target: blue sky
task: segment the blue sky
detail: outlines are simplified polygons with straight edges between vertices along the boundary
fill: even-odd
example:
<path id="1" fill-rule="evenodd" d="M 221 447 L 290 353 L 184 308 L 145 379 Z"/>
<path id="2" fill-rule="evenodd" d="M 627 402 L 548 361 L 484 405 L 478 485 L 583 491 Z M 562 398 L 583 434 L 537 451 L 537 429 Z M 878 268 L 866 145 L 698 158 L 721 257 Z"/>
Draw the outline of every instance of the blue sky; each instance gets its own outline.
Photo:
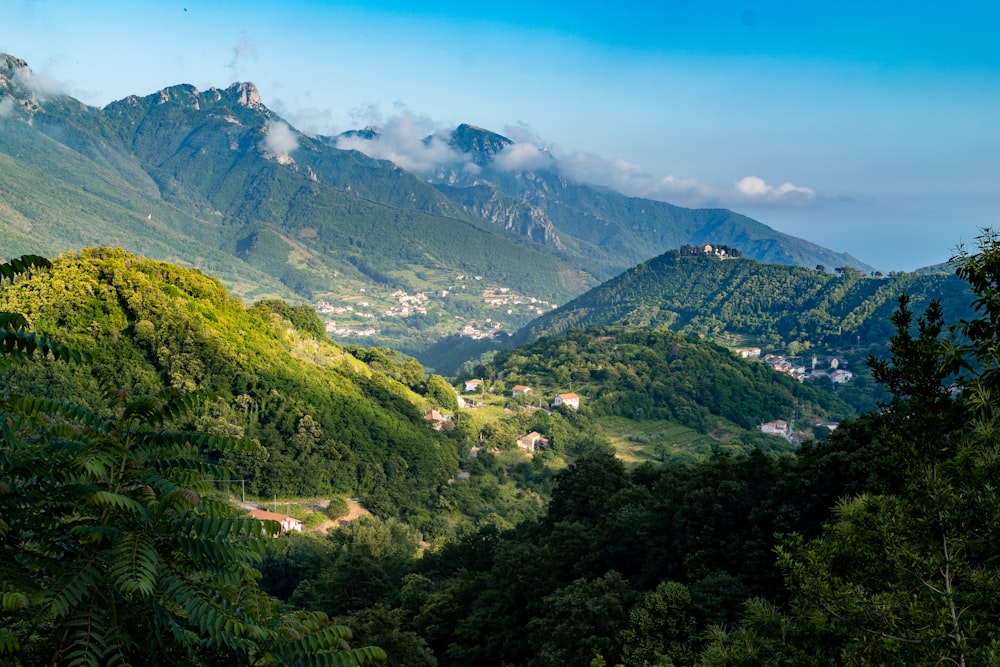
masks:
<path id="1" fill-rule="evenodd" d="M 0 0 L 0 50 L 25 59 L 36 75 L 89 104 L 100 106 L 129 94 L 148 94 L 175 83 L 223 87 L 234 81 L 254 81 L 266 104 L 300 130 L 330 134 L 373 123 L 401 141 L 381 153 L 407 159 L 405 138 L 470 122 L 552 151 L 575 177 L 687 206 L 722 206 L 743 212 L 775 228 L 857 256 L 883 270 L 907 270 L 946 260 L 960 242 L 971 243 L 981 228 L 1000 225 L 1000 3 L 988 2 L 738 2 L 409 2 L 203 2 L 73 2 Z"/>

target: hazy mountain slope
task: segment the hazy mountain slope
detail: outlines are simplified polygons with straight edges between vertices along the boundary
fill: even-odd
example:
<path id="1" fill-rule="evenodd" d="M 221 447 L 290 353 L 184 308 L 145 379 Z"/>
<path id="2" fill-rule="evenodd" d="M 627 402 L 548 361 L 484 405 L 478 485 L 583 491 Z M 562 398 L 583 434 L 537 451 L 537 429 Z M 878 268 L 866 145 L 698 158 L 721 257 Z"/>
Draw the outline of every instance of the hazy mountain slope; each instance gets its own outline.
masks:
<path id="1" fill-rule="evenodd" d="M 595 279 L 582 275 L 563 286 L 561 275 L 586 274 L 559 263 L 520 242 L 501 238 L 423 182 L 387 162 L 373 160 L 355 152 L 340 151 L 288 128 L 264 106 L 252 84 L 235 84 L 225 90 L 198 91 L 190 86 L 175 86 L 144 97 L 130 97 L 96 111 L 67 98 L 25 104 L 9 125 L 29 133 L 34 129 L 92 163 L 59 170 L 44 162 L 44 168 L 70 184 L 89 177 L 109 183 L 104 189 L 86 186 L 112 199 L 125 181 L 141 196 L 164 200 L 199 223 L 182 226 L 197 242 L 235 255 L 286 285 L 289 290 L 310 299 L 344 274 L 360 281 L 389 282 L 392 288 L 409 285 L 392 271 L 405 274 L 413 264 L 456 274 L 471 272 L 552 298 L 565 298 Z M 116 243 L 113 225 L 94 224 L 95 235 L 85 243 Z M 282 240 L 267 252 L 253 251 L 262 237 Z M 23 101 L 31 100 L 31 91 L 21 91 Z M 287 143 L 275 144 L 275 134 Z"/>
<path id="2" fill-rule="evenodd" d="M 439 189 L 453 199 L 495 223 L 519 226 L 523 234 L 555 246 L 586 254 L 601 265 L 606 262 L 620 271 L 650 258 L 650 254 L 677 248 L 684 244 L 723 244 L 739 248 L 745 256 L 761 261 L 794 264 L 811 268 L 819 264 L 834 266 L 851 266 L 864 270 L 873 269 L 846 253 L 838 253 L 801 239 L 774 230 L 752 219 L 725 209 L 689 209 L 653 200 L 627 196 L 610 189 L 574 182 L 560 175 L 558 161 L 550 156 L 547 164 L 539 168 L 524 170 L 507 170 L 497 156 L 516 143 L 501 135 L 467 125 L 461 125 L 451 134 L 451 144 L 455 149 L 469 154 L 482 171 L 474 175 L 462 172 L 441 173 L 437 180 Z M 510 199 L 488 196 L 489 192 L 500 193 Z"/>
<path id="3" fill-rule="evenodd" d="M 785 345 L 793 341 L 828 344 L 885 341 L 891 331 L 889 317 L 901 292 L 910 294 L 917 309 L 933 297 L 942 300 L 949 319 L 967 315 L 972 298 L 965 283 L 949 274 L 898 274 L 882 278 L 870 278 L 851 270 L 838 276 L 787 265 L 761 263 L 747 259 L 722 260 L 708 256 L 687 257 L 672 251 L 638 266 L 542 316 L 518 332 L 511 341 L 516 344 L 542 336 L 559 334 L 573 327 L 619 322 L 641 326 L 667 326 L 676 330 L 716 339 L 760 345 Z"/>
<path id="4" fill-rule="evenodd" d="M 37 131 L 21 119 L 8 119 L 0 125 L 0 233 L 5 253 L 10 256 L 28 253 L 56 254 L 70 249 L 96 244 L 124 246 L 135 252 L 206 270 L 226 281 L 240 297 L 293 296 L 276 279 L 222 251 L 218 232 L 158 198 L 151 180 L 141 184 L 141 171 L 130 169 L 127 177 L 104 162 L 98 163 Z"/>

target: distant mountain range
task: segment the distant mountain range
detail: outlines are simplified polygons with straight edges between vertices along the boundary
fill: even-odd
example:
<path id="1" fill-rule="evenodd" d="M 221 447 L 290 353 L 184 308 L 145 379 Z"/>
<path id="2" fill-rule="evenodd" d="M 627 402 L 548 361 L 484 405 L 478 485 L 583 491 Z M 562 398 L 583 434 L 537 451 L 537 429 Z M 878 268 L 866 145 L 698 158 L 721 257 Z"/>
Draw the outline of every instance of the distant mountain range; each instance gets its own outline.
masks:
<path id="1" fill-rule="evenodd" d="M 747 258 L 792 264 L 867 267 L 857 259 L 775 231 L 749 218 L 723 209 L 687 209 L 566 180 L 554 158 L 531 169 L 509 169 L 504 157 L 516 144 L 503 136 L 469 125 L 461 125 L 447 136 L 450 148 L 465 155 L 478 169 L 421 176 L 357 151 L 337 148 L 345 137 L 306 136 L 266 107 L 252 83 L 202 91 L 183 84 L 144 97 L 130 96 L 99 109 L 37 88 L 26 62 L 5 54 L 0 57 L 0 243 L 9 257 L 30 252 L 47 255 L 94 245 L 120 246 L 130 251 L 200 269 L 219 277 L 242 299 L 277 297 L 330 304 L 346 338 L 368 326 L 366 343 L 388 344 L 416 355 L 436 341 L 469 325 L 484 331 L 517 329 L 553 303 L 561 303 L 653 256 L 684 244 L 726 244 L 740 249 Z M 427 306 L 384 319 L 399 295 L 429 294 Z M 349 135 L 359 139 L 378 137 L 377 127 Z M 511 295 L 507 303 L 489 297 L 487 290 Z"/>

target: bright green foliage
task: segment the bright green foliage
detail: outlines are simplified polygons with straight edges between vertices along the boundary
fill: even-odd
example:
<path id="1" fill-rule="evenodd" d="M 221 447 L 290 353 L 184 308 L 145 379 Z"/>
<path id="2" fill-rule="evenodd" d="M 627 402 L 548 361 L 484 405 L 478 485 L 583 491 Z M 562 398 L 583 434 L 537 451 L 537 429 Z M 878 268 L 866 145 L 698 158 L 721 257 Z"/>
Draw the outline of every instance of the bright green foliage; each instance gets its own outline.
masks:
<path id="1" fill-rule="evenodd" d="M 318 613 L 284 612 L 256 586 L 259 574 L 255 567 L 271 544 L 278 526 L 249 518 L 217 494 L 212 481 L 225 478 L 229 471 L 207 461 L 200 452 L 252 447 L 253 443 L 180 430 L 169 430 L 202 403 L 205 397 L 169 389 L 157 396 L 134 398 L 114 384 L 102 383 L 105 409 L 101 414 L 67 401 L 6 394 L 0 397 L 0 660 L 15 665 L 210 664 L 218 663 L 263 664 L 355 665 L 385 656 L 378 648 L 349 649 L 350 633 Z M 55 348 L 43 345 L 2 351 L 3 355 L 44 356 Z M 5 322 L 19 319 L 5 314 Z"/>
<path id="2" fill-rule="evenodd" d="M 451 410 L 458 410 L 457 396 L 453 387 L 440 375 L 431 374 L 426 381 L 426 392 L 429 398 L 432 398 L 437 404 L 446 409 Z"/>
<path id="3" fill-rule="evenodd" d="M 320 333 L 317 318 L 306 307 L 263 303 L 247 309 L 215 280 L 195 271 L 109 249 L 90 249 L 55 259 L 52 270 L 25 276 L 0 293 L 0 310 L 20 313 L 33 324 L 31 333 L 21 333 L 8 347 L 53 340 L 100 357 L 102 367 L 127 390 L 138 395 L 156 394 L 167 386 L 187 393 L 206 390 L 215 397 L 188 415 L 189 426 L 220 436 L 249 438 L 263 447 L 247 452 L 225 452 L 219 455 L 246 484 L 247 492 L 262 495 L 348 495 L 370 497 L 370 506 L 386 514 L 422 503 L 458 468 L 454 450 L 440 446 L 417 406 L 425 403 L 410 386 L 422 389 L 423 371 L 412 358 L 398 365 L 395 353 L 378 356 L 379 369 L 372 368 Z M 3 375 L 8 387 L 21 394 L 48 392 L 100 412 L 99 386 L 91 375 L 66 364 L 52 365 L 29 361 Z"/>
<path id="4" fill-rule="evenodd" d="M 27 330 L 30 324 L 21 313 L 0 312 L 0 352 L 3 356 L 0 363 L 9 363 L 23 360 L 36 354 L 79 363 L 85 359 L 91 360 L 90 356 L 47 339 Z M 10 284 L 29 275 L 34 270 L 51 268 L 49 260 L 36 255 L 25 255 L 0 265 L 0 287 L 6 282 Z"/>

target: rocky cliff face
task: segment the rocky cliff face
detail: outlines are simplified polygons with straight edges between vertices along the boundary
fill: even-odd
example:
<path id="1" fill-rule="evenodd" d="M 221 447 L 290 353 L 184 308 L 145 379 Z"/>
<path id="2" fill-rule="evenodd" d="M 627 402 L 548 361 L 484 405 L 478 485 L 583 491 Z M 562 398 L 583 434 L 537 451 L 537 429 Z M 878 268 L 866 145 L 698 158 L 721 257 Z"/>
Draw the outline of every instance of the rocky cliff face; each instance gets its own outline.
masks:
<path id="1" fill-rule="evenodd" d="M 11 115 L 17 107 L 29 114 L 37 112 L 41 107 L 41 102 L 44 97 L 41 82 L 36 79 L 25 61 L 7 54 L 0 54 L 0 118 Z"/>

